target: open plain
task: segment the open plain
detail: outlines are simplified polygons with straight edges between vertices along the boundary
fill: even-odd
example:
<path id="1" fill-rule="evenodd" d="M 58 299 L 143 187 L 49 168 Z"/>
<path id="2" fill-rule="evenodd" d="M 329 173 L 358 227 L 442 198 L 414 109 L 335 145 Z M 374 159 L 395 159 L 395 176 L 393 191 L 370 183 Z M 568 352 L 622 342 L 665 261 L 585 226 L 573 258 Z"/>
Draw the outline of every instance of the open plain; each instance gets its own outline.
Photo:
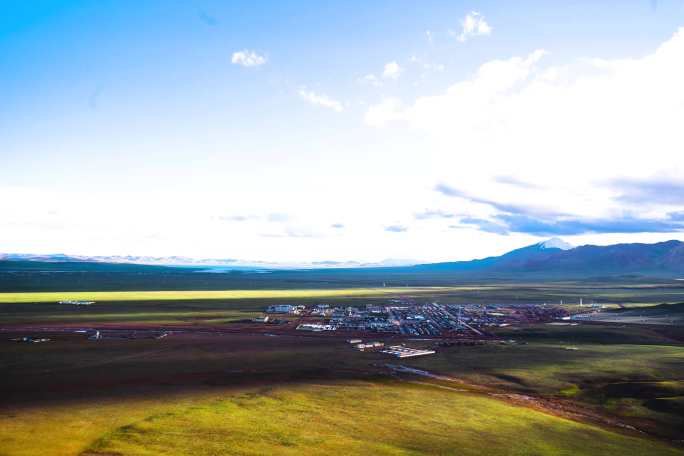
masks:
<path id="1" fill-rule="evenodd" d="M 619 315 L 622 309 L 661 309 L 657 315 L 680 308 L 675 303 L 684 291 L 677 282 L 664 284 L 593 283 L 590 288 L 569 283 L 468 284 L 449 287 L 296 289 L 198 292 L 14 293 L 0 294 L 0 345 L 2 405 L 0 409 L 0 454 L 108 455 L 217 454 L 483 454 L 515 454 L 684 454 L 684 333 L 680 325 L 602 323 L 580 320 L 586 312 Z M 375 330 L 297 331 L 298 323 L 318 318 L 323 323 L 336 307 L 357 316 L 365 309 L 434 309 L 434 302 L 444 303 L 443 309 L 462 309 L 458 315 L 482 330 L 482 338 L 466 328 L 427 338 Z M 378 350 L 359 351 L 348 342 L 354 338 L 435 351 L 435 355 L 397 359 Z M 305 314 L 270 315 L 276 323 L 262 321 L 268 306 L 304 307 Z M 548 318 L 551 296 L 559 298 L 554 307 L 573 319 Z M 591 295 L 602 307 L 579 307 L 575 298 Z M 58 304 L 59 300 L 94 300 L 90 305 Z M 534 322 L 528 318 L 535 306 L 544 310 Z M 479 309 L 494 315 L 478 321 Z"/>

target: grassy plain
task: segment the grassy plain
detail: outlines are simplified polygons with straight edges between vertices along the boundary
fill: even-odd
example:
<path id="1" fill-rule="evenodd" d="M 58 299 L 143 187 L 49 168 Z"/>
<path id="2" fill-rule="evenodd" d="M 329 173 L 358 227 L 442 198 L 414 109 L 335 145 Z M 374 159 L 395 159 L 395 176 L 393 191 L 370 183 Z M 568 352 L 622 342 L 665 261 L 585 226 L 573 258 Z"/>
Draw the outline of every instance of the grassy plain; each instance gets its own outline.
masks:
<path id="1" fill-rule="evenodd" d="M 438 347 L 435 356 L 402 360 L 402 364 L 449 375 L 465 382 L 465 387 L 422 386 L 389 378 L 384 363 L 396 361 L 381 354 L 355 352 L 343 337 L 273 337 L 263 334 L 178 333 L 159 340 L 113 340 L 89 341 L 81 334 L 54 332 L 50 343 L 24 344 L 8 341 L 14 334 L 5 332 L 0 343 L 0 389 L 4 399 L 0 405 L 0 456 L 29 455 L 284 454 L 626 454 L 684 454 L 665 442 L 684 439 L 684 335 L 679 327 L 608 324 L 580 324 L 576 326 L 536 325 L 496 330 L 503 338 L 517 341 L 504 345 Z M 95 293 L 6 294 L 0 309 L 0 322 L 9 331 L 24 324 L 52 325 L 105 323 L 211 325 L 223 325 L 258 314 L 267 305 L 285 303 L 356 305 L 385 302 L 395 296 L 409 296 L 417 302 L 540 302 L 561 296 L 597 296 L 629 306 L 671 301 L 682 289 L 653 285 L 623 286 L 592 284 L 589 289 L 566 284 L 485 284 L 452 287 L 292 289 L 108 293 L 98 298 Z M 478 393 L 466 385 L 480 385 L 494 392 L 523 394 L 569 404 L 605 415 L 646 432 L 640 435 L 582 420 L 574 421 Z M 95 299 L 97 304 L 86 307 L 58 305 L 60 299 Z M 410 345 L 431 345 L 425 341 L 412 341 Z"/>
<path id="2" fill-rule="evenodd" d="M 380 288 L 309 289 L 279 289 L 243 290 L 145 291 L 123 291 L 63 292 L 10 292 L 0 293 L 0 303 L 30 303 L 55 302 L 65 300 L 123 301 L 168 301 L 191 300 L 218 300 L 271 299 L 324 298 L 345 297 L 374 297 L 392 295 L 432 294 L 449 291 L 467 290 L 473 287 L 447 287 L 393 288 L 384 287 Z"/>
<path id="3" fill-rule="evenodd" d="M 534 454 L 573 455 L 680 455 L 684 452 L 655 441 L 625 435 L 557 417 L 483 396 L 422 385 L 392 381 L 372 382 L 350 381 L 249 388 L 240 391 L 213 389 L 178 394 L 164 401 L 147 398 L 119 401 L 82 402 L 55 406 L 47 411 L 43 408 L 27 408 L 19 416 L 0 415 L 3 437 L 0 442 L 3 453 L 20 456 L 41 454 L 64 455 L 259 455 L 268 454 L 393 455 L 449 454 L 472 455 L 527 455 Z M 25 438 L 29 435 L 40 435 L 40 438 Z"/>
<path id="4" fill-rule="evenodd" d="M 198 406 L 150 416 L 115 430 L 92 443 L 86 453 L 141 455 L 175 453 L 201 456 L 219 454 L 262 455 L 266 454 L 389 455 L 411 454 L 510 455 L 546 454 L 567 455 L 624 455 L 682 454 L 675 449 L 566 420 L 485 397 L 422 386 L 393 383 L 351 383 L 291 386 L 244 393 Z"/>
<path id="5" fill-rule="evenodd" d="M 666 302 L 684 301 L 684 283 L 667 284 L 659 283 L 578 283 L 570 282 L 548 283 L 497 283 L 465 284 L 449 286 L 316 288 L 304 289 L 286 288 L 215 290 L 202 290 L 51 292 L 0 292 L 0 321 L 2 325 L 57 323 L 85 324 L 90 323 L 140 323 L 166 325 L 174 324 L 215 325 L 256 316 L 269 304 L 326 304 L 346 306 L 387 303 L 388 299 L 397 297 L 408 298 L 420 303 L 436 301 L 448 304 L 504 304 L 557 303 L 562 300 L 570 311 L 581 311 L 576 304 L 582 297 L 585 303 L 596 301 L 610 308 L 651 306 Z M 66 299 L 95 300 L 96 304 L 88 306 L 59 305 L 58 301 Z"/>
<path id="6" fill-rule="evenodd" d="M 683 412 L 675 407 L 682 396 L 680 379 L 684 376 L 684 346 L 653 329 L 595 325 L 558 327 L 543 325 L 519 330 L 518 344 L 444 347 L 433 357 L 401 360 L 402 364 L 450 375 L 466 382 L 465 391 L 457 384 L 449 389 L 417 387 L 388 380 L 383 364 L 396 361 L 378 353 L 358 353 L 342 339 L 292 336 L 178 334 L 159 340 L 107 340 L 92 342 L 77 334 L 55 334 L 52 342 L 44 344 L 20 344 L 6 340 L 0 341 L 2 378 L 0 384 L 7 401 L 0 409 L 0 455 L 56 454 L 75 455 L 85 451 L 130 455 L 174 454 L 324 454 L 370 454 L 421 454 L 448 453 L 458 446 L 464 454 L 534 454 L 684 454 L 651 439 L 622 435 L 614 429 L 603 429 L 593 424 L 574 422 L 471 392 L 467 384 L 482 385 L 491 390 L 565 400 L 608 414 L 666 440 L 681 438 Z M 666 409 L 652 400 L 674 402 L 674 408 Z"/>
<path id="7" fill-rule="evenodd" d="M 675 440 L 684 438 L 684 409 L 681 403 L 684 393 L 681 381 L 684 377 L 684 347 L 681 330 L 672 334 L 677 340 L 665 334 L 659 328 L 627 327 L 616 325 L 585 325 L 558 327 L 539 325 L 518 330 L 500 331 L 501 336 L 514 338 L 517 342 L 509 345 L 491 345 L 475 347 L 455 347 L 442 351 L 438 356 L 404 360 L 402 364 L 455 376 L 473 383 L 537 397 L 570 399 L 593 410 L 619 417 L 652 434 Z M 663 389 L 656 386 L 668 383 L 675 386 Z"/>

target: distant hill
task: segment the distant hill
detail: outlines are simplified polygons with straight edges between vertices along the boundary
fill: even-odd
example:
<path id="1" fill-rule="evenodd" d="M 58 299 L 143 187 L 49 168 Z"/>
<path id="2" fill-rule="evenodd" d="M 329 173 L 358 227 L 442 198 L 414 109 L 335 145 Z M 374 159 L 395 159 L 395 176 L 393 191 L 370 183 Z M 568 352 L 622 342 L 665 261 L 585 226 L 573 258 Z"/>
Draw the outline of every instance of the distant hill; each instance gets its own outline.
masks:
<path id="1" fill-rule="evenodd" d="M 159 267 L 173 266 L 168 270 L 189 269 L 195 272 L 266 271 L 315 276 L 325 274 L 366 276 L 370 280 L 375 274 L 411 275 L 438 274 L 444 279 L 482 277 L 513 279 L 520 278 L 567 278 L 631 275 L 684 278 L 684 243 L 676 240 L 651 244 L 620 244 L 605 246 L 588 245 L 576 247 L 556 238 L 514 250 L 500 256 L 464 261 L 410 265 L 408 261 L 392 260 L 376 263 L 342 262 L 326 261 L 302 264 L 280 264 L 254 261 L 247 262 L 230 259 L 218 260 L 200 260 L 182 257 L 101 256 L 97 257 L 73 256 L 61 254 L 49 255 L 0 254 L 0 269 L 35 269 L 32 265 L 40 268 L 77 270 L 131 270 L 124 267 L 151 265 Z"/>
<path id="2" fill-rule="evenodd" d="M 291 263 L 284 263 L 230 259 L 201 259 L 179 256 L 160 257 L 146 256 L 95 256 L 56 254 L 38 254 L 0 253 L 0 262 L 51 263 L 75 263 L 148 265 L 190 267 L 200 268 L 205 267 L 217 270 L 276 270 L 345 268 L 349 269 L 364 268 L 395 267 L 414 265 L 417 261 L 402 259 L 388 259 L 378 262 L 372 263 L 353 261 L 342 262 L 338 261 L 326 261 Z"/>
<path id="3" fill-rule="evenodd" d="M 603 274 L 612 275 L 626 274 L 684 276 L 684 243 L 674 240 L 652 244 L 633 243 L 604 246 L 587 245 L 574 248 L 558 239 L 553 239 L 509 252 L 501 256 L 469 261 L 452 262 L 417 265 L 406 269 L 425 272 L 436 271 L 442 272 L 491 274 L 553 275 L 594 276 Z"/>

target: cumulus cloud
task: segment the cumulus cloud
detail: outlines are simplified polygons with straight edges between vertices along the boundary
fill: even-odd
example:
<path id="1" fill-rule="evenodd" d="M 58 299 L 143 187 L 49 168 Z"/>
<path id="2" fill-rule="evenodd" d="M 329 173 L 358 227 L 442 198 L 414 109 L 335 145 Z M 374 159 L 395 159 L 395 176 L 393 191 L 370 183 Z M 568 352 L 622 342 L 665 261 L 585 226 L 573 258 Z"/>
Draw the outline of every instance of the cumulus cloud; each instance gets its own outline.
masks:
<path id="1" fill-rule="evenodd" d="M 461 22 L 461 32 L 457 34 L 452 32 L 460 42 L 464 42 L 472 37 L 490 35 L 492 31 L 492 27 L 487 23 L 484 16 L 478 12 L 473 11 L 466 15 Z"/>
<path id="2" fill-rule="evenodd" d="M 357 79 L 358 82 L 365 85 L 369 85 L 375 87 L 379 87 L 383 86 L 383 79 L 388 80 L 397 80 L 403 71 L 403 68 L 395 61 L 391 61 L 384 65 L 381 77 L 371 73 L 363 76 Z M 417 57 L 411 57 L 410 61 L 413 62 L 417 61 Z"/>
<path id="3" fill-rule="evenodd" d="M 536 205 L 532 203 L 508 202 L 472 195 L 466 192 L 445 184 L 441 183 L 435 186 L 435 191 L 449 197 L 458 197 L 473 203 L 485 205 L 502 212 L 518 214 L 529 214 L 551 216 L 562 216 L 566 214 L 553 207 L 547 207 Z"/>
<path id="4" fill-rule="evenodd" d="M 340 112 L 344 110 L 344 106 L 341 102 L 330 97 L 324 94 L 318 94 L 310 90 L 301 87 L 298 91 L 299 96 L 306 101 L 312 104 L 325 108 Z"/>
<path id="5" fill-rule="evenodd" d="M 609 217 L 580 217 L 547 208 L 542 208 L 521 204 L 505 203 L 469 195 L 464 191 L 442 184 L 435 186 L 436 191 L 446 196 L 461 198 L 479 204 L 490 206 L 495 212 L 488 218 L 474 217 L 470 216 L 460 218 L 461 225 L 452 225 L 451 228 L 458 228 L 464 225 L 474 227 L 482 231 L 504 235 L 511 233 L 521 233 L 539 236 L 562 235 L 575 235 L 609 233 L 667 233 L 684 231 L 684 218 L 680 212 L 671 212 L 662 217 L 641 217 L 630 214 L 616 213 Z"/>
<path id="6" fill-rule="evenodd" d="M 383 126 L 397 120 L 404 120 L 414 127 L 430 130 L 442 129 L 447 130 L 462 129 L 483 120 L 492 114 L 488 108 L 505 97 L 512 94 L 512 90 L 525 81 L 534 73 L 536 63 L 547 53 L 542 50 L 536 50 L 525 58 L 515 57 L 508 60 L 496 60 L 485 63 L 478 70 L 474 78 L 451 85 L 445 94 L 418 98 L 413 106 L 403 107 L 401 101 L 395 98 L 388 98 L 379 104 L 371 106 L 368 111 L 373 113 L 370 124 L 374 126 Z M 500 115 L 509 113 L 495 113 Z"/>
<path id="7" fill-rule="evenodd" d="M 403 71 L 401 67 L 396 61 L 385 63 L 382 76 L 386 79 L 398 79 L 402 71 Z"/>
<path id="8" fill-rule="evenodd" d="M 492 220 L 475 218 L 464 218 L 459 221 L 468 225 L 472 225 L 483 231 L 501 234 L 516 233 L 522 233 L 540 236 L 576 235 L 609 233 L 613 234 L 656 233 L 672 233 L 684 231 L 684 221 L 678 220 L 674 217 L 667 217 L 660 219 L 653 219 L 630 216 L 619 216 L 607 218 L 590 219 L 580 218 L 566 218 L 536 217 L 519 214 L 497 214 Z"/>
<path id="9" fill-rule="evenodd" d="M 495 217 L 506 225 L 511 232 L 519 232 L 541 236 L 562 235 L 571 235 L 605 233 L 668 233 L 684 231 L 684 223 L 667 217 L 660 219 L 654 219 L 630 216 L 618 216 L 607 218 L 592 219 L 586 218 L 563 218 L 553 219 L 511 214 L 503 214 Z"/>
<path id="10" fill-rule="evenodd" d="M 596 233 L 679 232 L 681 227 L 668 214 L 684 204 L 684 159 L 681 120 L 684 116 L 684 33 L 683 27 L 655 50 L 639 58 L 621 59 L 586 58 L 560 65 L 547 65 L 544 50 L 484 63 L 469 77 L 453 82 L 443 93 L 406 100 L 389 98 L 368 107 L 364 117 L 367 125 L 397 133 L 407 131 L 421 138 L 421 159 L 436 164 L 444 170 L 442 182 L 458 182 L 458 187 L 441 183 L 435 189 L 444 197 L 459 198 L 459 212 L 468 212 L 472 217 L 502 226 L 507 230 L 536 234 Z M 495 226 L 480 224 L 490 231 L 501 231 Z"/>
<path id="11" fill-rule="evenodd" d="M 267 62 L 267 58 L 264 56 L 259 54 L 251 50 L 245 49 L 240 51 L 234 52 L 232 55 L 231 63 L 234 64 L 240 65 L 244 67 L 254 67 L 262 65 Z"/>

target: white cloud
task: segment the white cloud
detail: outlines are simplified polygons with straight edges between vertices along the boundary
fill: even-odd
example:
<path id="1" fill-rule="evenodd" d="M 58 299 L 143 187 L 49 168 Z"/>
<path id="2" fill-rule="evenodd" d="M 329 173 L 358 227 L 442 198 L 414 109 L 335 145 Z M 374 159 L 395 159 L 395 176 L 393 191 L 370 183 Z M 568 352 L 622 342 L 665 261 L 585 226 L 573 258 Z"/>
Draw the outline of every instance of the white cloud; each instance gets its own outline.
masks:
<path id="1" fill-rule="evenodd" d="M 491 35 L 492 28 L 486 21 L 483 15 L 478 12 L 473 11 L 465 16 L 461 22 L 462 30 L 456 37 L 458 41 L 463 42 L 472 37 Z M 451 33 L 455 35 L 455 31 Z"/>
<path id="2" fill-rule="evenodd" d="M 267 57 L 260 55 L 254 51 L 246 49 L 245 50 L 234 52 L 232 55 L 231 63 L 234 64 L 240 65 L 244 67 L 254 67 L 262 65 L 267 62 Z"/>
<path id="3" fill-rule="evenodd" d="M 534 235 L 514 233 L 506 237 L 465 227 L 462 218 L 494 220 L 499 207 L 517 205 L 536 214 L 551 211 L 592 219 L 627 215 L 656 217 L 678 210 L 664 198 L 651 202 L 649 192 L 674 193 L 665 186 L 633 190 L 603 184 L 607 181 L 623 183 L 682 181 L 684 174 L 684 139 L 681 126 L 684 110 L 684 30 L 650 53 L 639 50 L 634 59 L 587 59 L 550 64 L 541 51 L 486 62 L 470 76 L 452 79 L 441 91 L 431 84 L 427 93 L 419 89 L 369 105 L 364 121 L 379 128 L 366 131 L 347 124 L 341 116 L 322 116 L 320 128 L 306 129 L 313 118 L 286 119 L 276 124 L 247 116 L 241 135 L 227 128 L 223 107 L 198 119 L 186 115 L 166 119 L 158 114 L 165 104 L 149 112 L 147 124 L 131 115 L 136 135 L 121 135 L 124 125 L 108 134 L 118 117 L 96 129 L 86 122 L 59 123 L 53 116 L 38 122 L 32 135 L 15 133 L 26 129 L 10 128 L 10 159 L 2 170 L 10 179 L 0 185 L 0 251 L 169 255 L 270 260 L 349 260 L 378 261 L 384 258 L 418 258 L 423 261 L 454 260 L 492 255 L 541 240 Z M 675 233 L 609 234 L 570 236 L 571 244 L 657 241 L 684 237 Z M 10 189 L 12 170 L 27 169 L 26 188 Z M 302 87 L 303 95 L 338 109 L 347 106 Z M 447 196 L 434 190 L 441 182 L 470 197 Z M 51 150 L 51 160 L 35 160 L 30 150 Z M 383 228 L 395 225 L 407 228 L 400 234 L 387 233 Z M 415 217 L 426 210 L 455 216 Z M 65 187 L 48 179 L 57 172 L 64 177 Z M 128 172 L 126 192 L 115 177 Z M 411 64 L 411 73 L 423 71 L 422 61 Z M 347 228 L 335 230 L 329 226 L 341 220 Z M 383 80 L 381 64 L 374 75 Z M 290 237 L 265 237 L 261 234 L 286 235 Z"/>
<path id="4" fill-rule="evenodd" d="M 476 121 L 481 110 L 484 118 L 491 114 L 485 108 L 517 85 L 527 81 L 531 73 L 536 70 L 536 65 L 545 54 L 544 50 L 536 50 L 525 58 L 515 57 L 508 60 L 496 60 L 482 64 L 472 79 L 458 82 L 449 87 L 445 94 L 418 98 L 413 106 L 403 108 L 400 100 L 396 98 L 389 98 L 377 105 L 370 107 L 367 113 L 371 115 L 372 125 L 377 126 L 385 125 L 393 121 L 404 120 L 414 127 L 424 128 L 433 131 L 443 129 L 447 131 L 459 127 L 458 122 L 466 124 Z"/>
<path id="5" fill-rule="evenodd" d="M 684 33 L 684 27 L 648 56 L 634 59 L 584 59 L 561 66 L 544 65 L 544 51 L 538 50 L 524 56 L 484 63 L 472 77 L 454 83 L 439 95 L 418 97 L 412 101 L 390 98 L 368 108 L 364 121 L 371 126 L 397 126 L 391 132 L 411 131 L 424 137 L 421 158 L 443 169 L 443 180 L 480 197 L 508 204 L 523 202 L 527 206 L 552 207 L 563 213 L 581 217 L 641 216 L 660 217 L 678 208 L 657 201 L 632 203 L 619 200 L 617 190 L 601 183 L 619 176 L 630 179 L 681 179 L 684 173 L 683 139 L 681 121 L 684 116 Z M 507 173 L 520 181 L 532 183 L 545 189 L 540 191 L 532 186 L 506 186 L 492 177 Z M 467 207 L 484 218 L 496 211 L 492 207 Z"/>
<path id="6" fill-rule="evenodd" d="M 392 61 L 385 64 L 383 72 L 383 78 L 390 79 L 396 79 L 401 75 L 402 69 L 396 61 Z"/>
<path id="7" fill-rule="evenodd" d="M 298 93 L 303 99 L 312 104 L 316 105 L 339 112 L 344 110 L 343 104 L 339 101 L 332 98 L 324 94 L 318 94 L 312 91 L 308 90 L 304 88 L 299 88 Z"/>
<path id="8" fill-rule="evenodd" d="M 403 69 L 396 61 L 392 61 L 385 64 L 383 68 L 382 76 L 380 78 L 374 74 L 368 74 L 356 80 L 361 84 L 368 85 L 375 87 L 380 87 L 384 85 L 382 79 L 389 79 L 394 80 L 398 79 L 403 70 Z M 412 56 L 409 60 L 413 63 L 417 62 L 419 58 Z"/>
<path id="9" fill-rule="evenodd" d="M 425 33 L 427 39 L 430 44 L 433 44 L 433 35 L 431 31 L 432 30 L 426 30 Z"/>

